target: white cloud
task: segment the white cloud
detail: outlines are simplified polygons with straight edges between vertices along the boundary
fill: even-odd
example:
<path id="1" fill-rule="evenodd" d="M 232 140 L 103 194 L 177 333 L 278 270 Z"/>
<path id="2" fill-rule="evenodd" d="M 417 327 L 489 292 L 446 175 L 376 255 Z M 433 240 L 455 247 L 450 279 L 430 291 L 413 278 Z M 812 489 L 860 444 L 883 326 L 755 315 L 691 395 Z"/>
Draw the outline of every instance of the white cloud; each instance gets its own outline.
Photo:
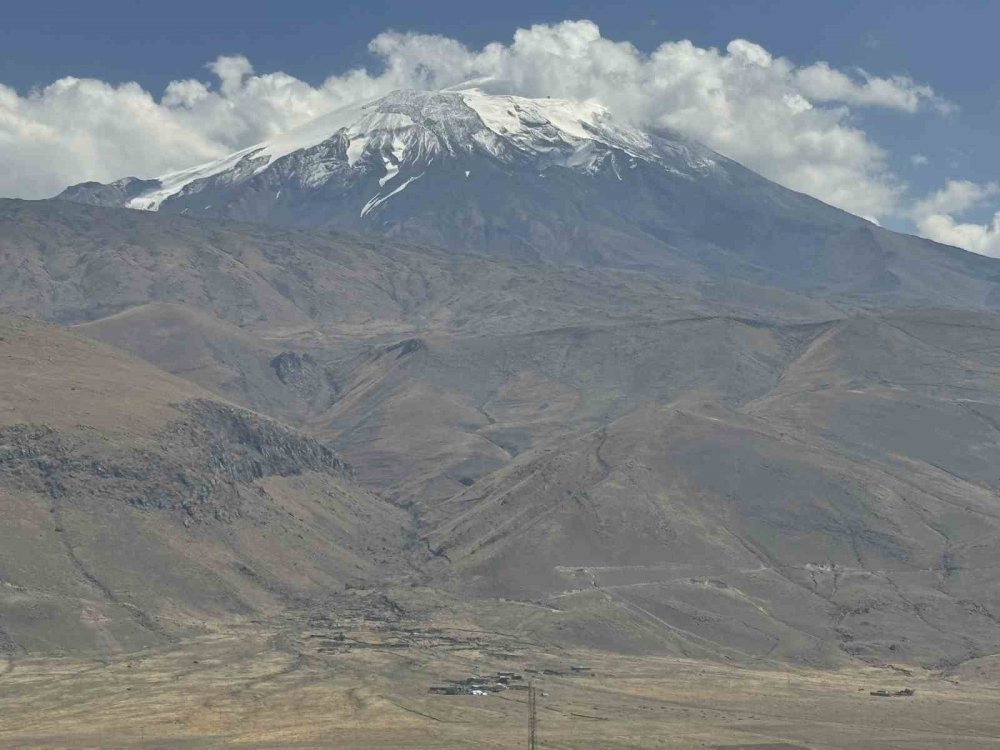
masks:
<path id="1" fill-rule="evenodd" d="M 917 153 L 910 156 L 910 160 L 911 164 L 918 167 L 925 166 L 929 164 L 929 160 L 927 156 L 922 154 Z"/>
<path id="2" fill-rule="evenodd" d="M 196 162 L 218 156 L 225 149 L 201 128 L 193 128 L 174 116 L 165 116 L 166 108 L 136 84 L 114 86 L 95 80 L 64 78 L 23 98 L 11 89 L 0 85 L 0 196 L 47 197 L 69 181 L 85 179 L 104 180 L 137 172 L 154 173 L 174 167 L 182 160 Z"/>
<path id="3" fill-rule="evenodd" d="M 628 43 L 605 39 L 594 24 L 581 21 L 519 29 L 510 45 L 492 44 L 477 53 L 437 37 L 407 34 L 382 34 L 372 44 L 372 50 L 392 61 L 391 71 L 421 70 L 422 84 L 449 85 L 457 80 L 486 74 L 507 81 L 512 90 L 528 95 L 546 95 L 597 99 L 621 116 L 641 124 L 669 127 L 699 140 L 772 179 L 864 216 L 881 216 L 896 210 L 902 189 L 886 168 L 884 152 L 851 122 L 848 106 L 882 106 L 909 112 L 921 106 L 936 107 L 939 100 L 928 87 L 918 86 L 904 78 L 878 79 L 870 76 L 859 82 L 843 74 L 822 87 L 819 72 L 836 73 L 823 63 L 801 69 L 748 40 L 733 40 L 724 51 L 700 48 L 688 41 L 668 42 L 645 56 Z"/>
<path id="4" fill-rule="evenodd" d="M 914 213 L 918 217 L 942 213 L 955 214 L 960 214 L 974 208 L 1000 192 L 1000 186 L 996 183 L 989 183 L 982 185 L 968 181 L 949 180 L 942 189 L 915 204 Z"/>
<path id="5" fill-rule="evenodd" d="M 67 184 L 89 179 L 104 181 L 127 175 L 147 177 L 214 158 L 300 124 L 338 106 L 403 87 L 440 88 L 483 75 L 498 79 L 514 94 L 597 99 L 621 117 L 641 125 L 672 128 L 701 141 L 770 178 L 861 215 L 880 217 L 897 210 L 903 189 L 886 167 L 884 151 L 853 122 L 851 107 L 885 107 L 905 113 L 948 107 L 930 88 L 899 76 L 880 78 L 861 72 L 843 73 L 820 61 L 802 68 L 746 40 L 733 40 L 725 50 L 698 47 L 688 41 L 666 42 L 648 55 L 628 43 L 604 39 L 595 23 L 572 21 L 517 30 L 510 44 L 493 43 L 475 51 L 443 36 L 385 33 L 372 40 L 370 49 L 383 63 L 379 74 L 357 69 L 314 86 L 282 73 L 257 74 L 244 56 L 221 57 L 209 66 L 217 81 L 211 85 L 195 80 L 173 81 L 158 100 L 135 84 L 114 86 L 98 81 L 64 79 L 25 96 L 0 85 L 0 195 L 49 196 Z"/>
<path id="6" fill-rule="evenodd" d="M 866 106 L 880 106 L 912 113 L 918 111 L 921 107 L 930 106 L 942 113 L 949 114 L 955 111 L 954 105 L 936 95 L 931 87 L 917 84 L 910 78 L 903 76 L 893 76 L 889 78 L 879 78 L 859 69 L 854 79 L 843 72 L 832 68 L 824 61 L 794 71 L 795 81 L 803 93 L 814 101 L 825 102 L 829 101 Z"/>
<path id="7" fill-rule="evenodd" d="M 919 232 L 924 236 L 942 243 L 958 246 L 980 254 L 1000 257 L 1000 211 L 996 212 L 988 223 L 980 224 L 961 221 L 961 217 L 970 211 L 983 206 L 987 201 L 1000 195 L 1000 183 L 979 184 L 967 181 L 957 181 L 951 180 L 940 190 L 915 204 L 912 213 Z"/>

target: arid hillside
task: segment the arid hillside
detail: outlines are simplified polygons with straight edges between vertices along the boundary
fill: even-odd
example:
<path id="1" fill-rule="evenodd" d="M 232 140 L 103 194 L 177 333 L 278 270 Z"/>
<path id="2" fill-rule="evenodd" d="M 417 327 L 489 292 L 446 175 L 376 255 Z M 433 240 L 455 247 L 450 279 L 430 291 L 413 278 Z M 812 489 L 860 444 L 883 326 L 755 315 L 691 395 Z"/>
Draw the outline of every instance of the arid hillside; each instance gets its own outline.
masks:
<path id="1" fill-rule="evenodd" d="M 405 551 L 411 533 L 409 516 L 352 482 L 349 466 L 330 447 L 265 417 L 213 397 L 210 393 L 127 354 L 65 330 L 22 319 L 0 320 L 0 495 L 3 505 L 0 542 L 0 644 L 5 652 L 119 652 L 162 643 L 201 631 L 213 621 L 250 618 L 278 611 L 305 598 L 325 596 L 349 586 L 406 574 Z"/>
<path id="2" fill-rule="evenodd" d="M 1000 452 L 1000 316 L 973 299 L 966 306 L 893 308 L 896 297 L 807 296 L 743 280 L 684 282 L 618 269 L 520 263 L 336 233 L 287 231 L 53 202 L 2 202 L 0 305 L 65 327 L 10 322 L 22 341 L 49 336 L 63 366 L 48 369 L 35 344 L 3 344 L 11 354 L 4 392 L 20 411 L 7 419 L 14 454 L 7 482 L 13 539 L 36 525 L 58 565 L 79 567 L 71 591 L 36 584 L 76 614 L 81 597 L 100 603 L 137 637 L 151 638 L 142 617 L 227 618 L 320 601 L 349 586 L 419 585 L 447 601 L 471 602 L 500 629 L 516 629 L 534 643 L 753 662 L 763 658 L 830 666 L 858 660 L 956 668 L 1000 649 L 1000 593 L 995 582 Z M 11 598 L 2 621 L 10 642 L 31 650 L 75 642 L 97 648 L 90 624 L 87 638 L 30 641 L 31 607 L 23 592 Z M 11 570 L 33 571 L 25 543 L 6 552 Z M 99 387 L 70 391 L 88 361 Z M 46 622 L 105 620 L 66 614 Z M 23 359 L 43 375 L 25 379 Z M 32 578 L 4 577 L 29 590 Z"/>

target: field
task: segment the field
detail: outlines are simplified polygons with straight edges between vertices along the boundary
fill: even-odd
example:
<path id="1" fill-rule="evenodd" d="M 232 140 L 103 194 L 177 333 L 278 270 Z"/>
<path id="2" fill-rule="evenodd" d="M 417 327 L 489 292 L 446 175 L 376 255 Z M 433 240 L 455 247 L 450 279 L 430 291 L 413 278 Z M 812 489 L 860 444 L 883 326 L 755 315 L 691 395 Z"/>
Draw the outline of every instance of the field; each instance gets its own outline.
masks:
<path id="1" fill-rule="evenodd" d="M 479 674 L 512 671 L 533 682 L 539 694 L 538 727 L 541 748 L 744 748 L 773 749 L 1000 748 L 1000 689 L 988 674 L 943 676 L 895 667 L 812 670 L 769 663 L 747 666 L 665 657 L 636 657 L 535 646 L 506 633 L 486 632 L 463 620 L 428 622 L 343 621 L 314 614 L 285 616 L 281 621 L 222 626 L 209 634 L 160 648 L 98 660 L 53 657 L 12 659 L 0 677 L 0 747 L 9 748 L 510 748 L 527 747 L 527 691 L 511 689 L 487 695 L 434 695 L 428 688 Z M 916 689 L 913 697 L 881 698 L 870 696 L 871 689 Z M 574 664 L 592 668 L 593 676 L 572 674 Z"/>

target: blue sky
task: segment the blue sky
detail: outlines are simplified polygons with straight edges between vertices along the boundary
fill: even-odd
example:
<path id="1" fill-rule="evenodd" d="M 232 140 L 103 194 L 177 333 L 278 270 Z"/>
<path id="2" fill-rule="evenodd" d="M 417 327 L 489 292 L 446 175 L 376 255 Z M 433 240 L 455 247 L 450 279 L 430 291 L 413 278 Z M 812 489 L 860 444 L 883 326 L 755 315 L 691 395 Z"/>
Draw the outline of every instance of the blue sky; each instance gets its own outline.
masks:
<path id="1" fill-rule="evenodd" d="M 175 0 L 169 3 L 103 0 L 86 3 L 66 1 L 19 3 L 7 9 L 0 31 L 0 82 L 26 101 L 32 91 L 66 76 L 95 79 L 115 85 L 134 80 L 157 99 L 171 80 L 195 78 L 211 84 L 215 78 L 205 65 L 222 55 L 246 55 L 257 74 L 281 71 L 318 88 L 328 76 L 363 66 L 376 76 L 386 60 L 370 53 L 369 42 L 385 30 L 442 35 L 477 51 L 493 40 L 509 45 L 515 29 L 582 18 L 596 22 L 604 39 L 630 43 L 647 55 L 663 43 L 689 39 L 696 47 L 725 49 L 733 39 L 747 39 L 800 67 L 822 62 L 857 79 L 859 68 L 876 77 L 906 76 L 916 85 L 930 87 L 943 106 L 922 106 L 915 113 L 887 106 L 852 106 L 840 125 L 863 131 L 869 143 L 885 151 L 881 168 L 905 195 L 898 207 L 878 215 L 884 224 L 911 231 L 915 225 L 904 207 L 945 188 L 951 179 L 981 187 L 978 200 L 942 200 L 966 221 L 985 223 L 1000 206 L 992 184 L 1000 179 L 1000 155 L 995 135 L 1000 125 L 1000 76 L 990 58 L 1000 24 L 1000 2 L 949 1 L 797 2 L 752 0 L 708 2 L 525 2 L 517 0 L 489 5 L 450 1 L 338 3 L 285 1 L 269 3 Z M 2 112 L 0 108 L 0 169 L 5 165 Z"/>

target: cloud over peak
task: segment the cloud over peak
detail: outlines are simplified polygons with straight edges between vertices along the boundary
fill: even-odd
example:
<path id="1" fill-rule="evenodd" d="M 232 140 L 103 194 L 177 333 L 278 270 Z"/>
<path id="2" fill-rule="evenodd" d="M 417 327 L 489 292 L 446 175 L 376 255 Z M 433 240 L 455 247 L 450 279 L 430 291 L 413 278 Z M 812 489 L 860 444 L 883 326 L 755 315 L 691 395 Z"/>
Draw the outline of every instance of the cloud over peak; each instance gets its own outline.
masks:
<path id="1" fill-rule="evenodd" d="M 23 95 L 0 83 L 0 196 L 49 197 L 68 184 L 88 180 L 107 181 L 128 175 L 148 177 L 219 157 L 299 125 L 337 107 L 378 96 L 398 88 L 442 88 L 484 75 L 506 82 L 511 93 L 598 100 L 620 117 L 642 126 L 671 128 L 702 142 L 774 180 L 861 215 L 880 217 L 899 210 L 902 188 L 887 168 L 885 153 L 852 119 L 852 108 L 879 107 L 910 114 L 921 110 L 946 111 L 950 108 L 931 88 L 901 76 L 879 77 L 860 71 L 840 71 L 821 61 L 801 67 L 747 40 L 735 39 L 723 50 L 699 47 L 688 41 L 667 41 L 647 55 L 628 42 L 607 39 L 592 21 L 570 21 L 518 29 L 509 43 L 493 43 L 477 50 L 442 36 L 385 32 L 368 45 L 381 64 L 380 73 L 361 69 L 330 77 L 317 87 L 283 73 L 256 73 L 246 56 L 223 56 L 207 66 L 215 79 L 209 83 L 193 79 L 173 81 L 158 99 L 135 83 L 112 85 L 101 81 L 67 78 Z"/>

